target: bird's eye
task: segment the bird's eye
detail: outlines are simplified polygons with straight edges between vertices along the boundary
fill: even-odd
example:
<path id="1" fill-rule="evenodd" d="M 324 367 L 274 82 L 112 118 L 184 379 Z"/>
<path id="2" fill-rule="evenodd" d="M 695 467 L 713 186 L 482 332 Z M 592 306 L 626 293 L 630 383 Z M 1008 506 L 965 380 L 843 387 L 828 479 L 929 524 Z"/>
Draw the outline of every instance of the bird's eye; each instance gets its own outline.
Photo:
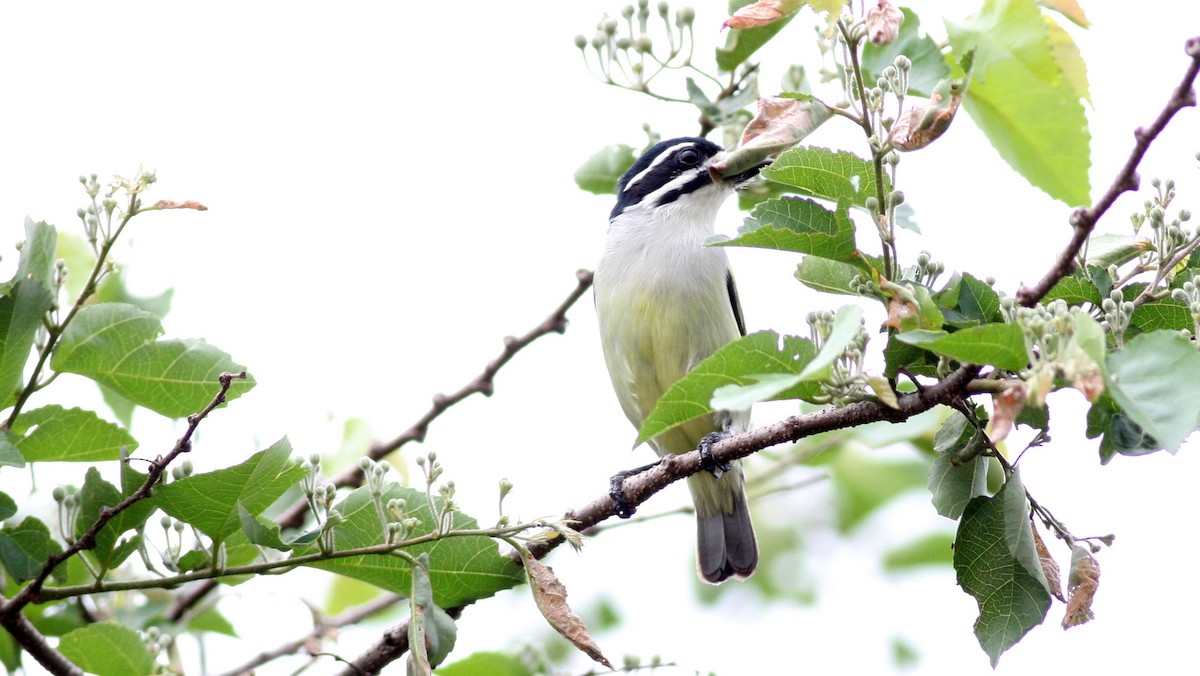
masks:
<path id="1" fill-rule="evenodd" d="M 678 157 L 679 161 L 685 165 L 692 166 L 699 164 L 701 160 L 700 152 L 690 148 L 687 148 L 680 151 L 677 157 Z"/>

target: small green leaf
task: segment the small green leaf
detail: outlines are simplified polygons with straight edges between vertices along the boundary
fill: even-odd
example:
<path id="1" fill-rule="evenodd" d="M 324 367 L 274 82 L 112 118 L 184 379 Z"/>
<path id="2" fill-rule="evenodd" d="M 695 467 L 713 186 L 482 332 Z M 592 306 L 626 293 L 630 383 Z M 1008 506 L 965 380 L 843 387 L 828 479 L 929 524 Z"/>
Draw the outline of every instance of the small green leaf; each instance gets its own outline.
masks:
<path id="1" fill-rule="evenodd" d="M 135 450 L 139 443 L 124 429 L 100 418 L 94 412 L 76 408 L 66 409 L 58 405 L 50 405 L 22 413 L 12 428 L 12 433 L 25 435 L 14 443 L 28 462 L 47 461 L 94 462 L 120 459 L 122 449 Z"/>
<path id="2" fill-rule="evenodd" d="M 477 676 L 484 674 L 491 676 L 535 676 L 535 672 L 518 657 L 498 652 L 477 652 L 451 664 L 439 668 L 435 673 L 439 676 Z"/>
<path id="3" fill-rule="evenodd" d="M 1033 0 L 987 0 L 977 14 L 961 23 L 946 21 L 947 34 L 954 53 L 963 54 L 975 49 L 974 74 L 963 105 L 1004 160 L 1032 184 L 1070 206 L 1089 203 L 1090 138 L 1079 89 L 1080 74 L 1072 63 L 1070 76 L 1056 58 L 1067 53 L 1064 35 L 1056 35 L 1053 43 L 1047 23 Z"/>
<path id="4" fill-rule="evenodd" d="M 48 289 L 35 279 L 17 279 L 0 298 L 0 411 L 15 403 L 17 396 L 24 384 L 23 380 L 24 368 L 29 360 L 35 336 L 45 314 L 53 306 L 53 296 Z"/>
<path id="5" fill-rule="evenodd" d="M 635 149 L 630 146 L 622 144 L 607 146 L 589 157 L 575 172 L 574 179 L 577 185 L 583 190 L 594 194 L 605 195 L 615 194 L 618 180 L 636 159 Z"/>
<path id="6" fill-rule="evenodd" d="M 964 273 L 961 278 L 956 308 L 965 318 L 981 323 L 997 322 L 1002 320 L 999 296 L 992 287 L 968 273 Z"/>
<path id="7" fill-rule="evenodd" d="M 453 607 L 491 596 L 525 581 L 522 569 L 511 558 L 501 555 L 495 541 L 482 535 L 441 539 L 429 543 L 407 547 L 404 551 L 413 556 L 428 551 L 430 558 L 430 576 L 435 602 L 440 608 Z M 376 554 L 342 558 L 308 564 L 313 567 L 361 580 L 387 590 L 407 595 L 411 592 L 411 565 L 397 556 Z M 333 508 L 344 516 L 344 521 L 335 527 L 335 542 L 338 549 L 346 549 L 376 545 L 383 542 L 383 531 L 369 487 L 360 487 Z M 404 499 L 407 505 L 406 518 L 416 518 L 419 522 L 413 533 L 418 535 L 430 532 L 435 528 L 425 493 L 393 484 L 380 497 L 384 504 L 393 499 Z M 479 527 L 475 520 L 461 513 L 453 513 L 455 529 L 474 529 Z M 298 555 L 320 551 L 315 545 L 295 549 Z M 435 496 L 435 504 L 440 510 L 441 498 Z"/>
<path id="8" fill-rule="evenodd" d="M 120 564 L 132 551 L 127 544 L 133 540 L 118 541 L 121 535 L 143 525 L 156 508 L 151 500 L 142 500 L 134 503 L 111 519 L 96 535 L 95 546 L 90 552 L 106 571 Z M 79 493 L 80 510 L 76 525 L 76 537 L 80 536 L 97 521 L 103 508 L 115 506 L 126 497 L 114 486 L 102 478 L 98 469 L 93 466 L 87 470 L 84 483 Z"/>
<path id="9" fill-rule="evenodd" d="M 965 461 L 961 460 L 967 447 L 976 441 L 976 430 L 961 412 L 955 411 L 943 423 L 935 435 L 934 448 L 938 453 L 929 471 L 928 486 L 932 496 L 932 503 L 939 515 L 956 520 L 961 517 L 966 506 L 971 499 L 986 494 L 987 486 L 988 460 L 976 454 Z"/>
<path id="10" fill-rule="evenodd" d="M 162 331 L 160 319 L 130 304 L 104 303 L 83 308 L 67 327 L 50 362 L 55 370 L 83 375 L 111 389 L 128 400 L 168 417 L 182 417 L 202 410 L 219 390 L 219 374 L 245 370 L 222 351 L 200 340 L 156 340 Z M 228 399 L 236 398 L 254 386 L 253 378 L 235 381 L 227 394 Z"/>
<path id="11" fill-rule="evenodd" d="M 989 324 L 963 329 L 954 333 L 934 331 L 914 331 L 898 334 L 899 340 L 954 359 L 964 363 L 993 365 L 1006 370 L 1019 371 L 1028 365 L 1028 356 L 1026 352 L 1023 333 L 1017 324 Z"/>
<path id="12" fill-rule="evenodd" d="M 254 514 L 247 510 L 239 501 L 237 505 L 239 519 L 241 523 L 242 531 L 250 543 L 282 551 L 290 551 L 293 547 L 281 539 L 281 530 L 279 524 L 259 515 Z"/>
<path id="13" fill-rule="evenodd" d="M 863 269 L 862 262 L 874 268 L 877 260 L 863 256 L 858 264 L 844 263 L 817 256 L 806 255 L 797 268 L 795 277 L 804 285 L 821 292 L 845 295 L 861 296 L 852 283 L 855 279 L 869 279 L 870 274 Z"/>
<path id="14" fill-rule="evenodd" d="M 700 363 L 664 393 L 640 429 L 637 443 L 642 443 L 672 428 L 713 412 L 711 402 L 715 390 L 722 385 L 751 385 L 763 374 L 799 374 L 815 355 L 816 350 L 811 341 L 793 336 L 782 337 L 775 332 L 765 331 L 748 335 L 721 348 Z M 810 398 L 820 391 L 814 383 L 803 383 L 792 389 L 776 393 L 779 399 Z"/>
<path id="15" fill-rule="evenodd" d="M 1097 306 L 1101 303 L 1101 295 L 1092 280 L 1082 273 L 1077 272 L 1060 280 L 1048 293 L 1041 304 L 1048 304 L 1055 300 L 1061 299 L 1065 301 L 1071 306 L 1077 306 L 1087 303 Z"/>
<path id="16" fill-rule="evenodd" d="M 1147 434 L 1151 435 L 1166 450 L 1175 452 L 1190 433 L 1195 429 L 1200 418 L 1200 353 L 1191 341 L 1184 339 L 1176 331 L 1157 331 L 1136 336 L 1121 349 L 1108 356 L 1107 391 L 1123 412 Z"/>
<path id="17" fill-rule="evenodd" d="M 20 451 L 12 442 L 9 433 L 0 429 L 0 466 L 24 467 L 26 462 Z"/>
<path id="18" fill-rule="evenodd" d="M 807 195 L 839 203 L 844 200 L 851 205 L 864 208 L 868 197 L 878 197 L 879 193 L 876 186 L 874 164 L 852 153 L 816 147 L 799 146 L 781 154 L 770 166 L 763 169 L 762 174 L 769 180 L 789 186 Z M 891 186 L 884 176 L 884 192 L 890 192 Z"/>
<path id="19" fill-rule="evenodd" d="M 978 602 L 980 614 L 975 624 L 976 636 L 994 668 L 1003 652 L 1015 645 L 1029 630 L 1043 621 L 1048 611 L 1051 600 L 1034 546 L 1027 502 L 1018 473 L 1014 473 L 994 498 L 976 497 L 966 505 L 956 538 L 953 561 L 960 586 Z"/>
<path id="20" fill-rule="evenodd" d="M 809 254 L 848 263 L 854 261 L 856 256 L 854 226 L 848 217 L 846 201 L 839 204 L 836 211 L 831 211 L 809 199 L 790 197 L 768 199 L 757 205 L 734 239 L 715 238 L 709 241 L 709 245 L 754 247 Z"/>
<path id="21" fill-rule="evenodd" d="M 154 660 L 138 632 L 114 623 L 103 622 L 91 624 L 72 631 L 61 638 L 58 647 L 60 652 L 83 670 L 98 676 L 146 676 L 154 670 Z"/>
<path id="22" fill-rule="evenodd" d="M 166 513 L 196 527 L 215 541 L 219 542 L 242 529 L 240 514 L 242 508 L 253 514 L 260 514 L 290 488 L 298 484 L 305 471 L 300 464 L 291 461 L 291 445 L 285 437 L 267 449 L 253 455 L 241 464 L 207 473 L 190 476 L 156 488 L 154 494 L 155 503 Z"/>
<path id="23" fill-rule="evenodd" d="M 1106 464 L 1117 454 L 1129 456 L 1137 456 L 1149 454 L 1162 450 L 1161 445 L 1119 409 L 1110 396 L 1105 395 L 1093 404 L 1088 413 L 1086 433 L 1087 438 L 1102 437 L 1098 450 L 1102 464 Z"/>
<path id="24" fill-rule="evenodd" d="M 0 492 L 0 521 L 6 520 L 12 516 L 17 512 L 17 506 L 14 500 L 8 495 L 6 493 Z"/>
<path id="25" fill-rule="evenodd" d="M 61 546 L 53 540 L 45 523 L 33 517 L 26 517 L 21 523 L 15 526 L 0 528 L 0 561 L 10 576 L 19 582 L 35 578 L 39 574 L 51 555 L 61 552 Z M 57 571 L 65 568 L 61 565 Z"/>
<path id="26" fill-rule="evenodd" d="M 931 377 L 938 377 L 937 367 L 940 360 L 937 355 L 929 351 L 904 342 L 898 339 L 899 334 L 893 334 L 888 337 L 888 343 L 884 350 L 885 366 L 885 375 L 890 378 L 896 378 L 902 370 L 914 375 L 921 375 Z"/>

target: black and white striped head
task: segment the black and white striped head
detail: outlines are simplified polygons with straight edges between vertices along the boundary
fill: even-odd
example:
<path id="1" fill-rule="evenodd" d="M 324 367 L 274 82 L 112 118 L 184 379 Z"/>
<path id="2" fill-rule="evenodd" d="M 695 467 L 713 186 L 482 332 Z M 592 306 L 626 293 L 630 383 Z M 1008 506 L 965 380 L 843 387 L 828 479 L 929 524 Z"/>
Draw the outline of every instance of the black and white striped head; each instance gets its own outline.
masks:
<path id="1" fill-rule="evenodd" d="M 692 193 L 714 185 L 714 179 L 709 170 L 714 160 L 725 154 L 724 149 L 709 140 L 697 137 L 682 137 L 659 142 L 645 152 L 617 182 L 617 201 L 610 215 L 610 220 L 635 207 L 654 209 L 677 201 Z M 741 173 L 716 179 L 727 187 L 733 187 L 757 175 L 761 165 Z"/>

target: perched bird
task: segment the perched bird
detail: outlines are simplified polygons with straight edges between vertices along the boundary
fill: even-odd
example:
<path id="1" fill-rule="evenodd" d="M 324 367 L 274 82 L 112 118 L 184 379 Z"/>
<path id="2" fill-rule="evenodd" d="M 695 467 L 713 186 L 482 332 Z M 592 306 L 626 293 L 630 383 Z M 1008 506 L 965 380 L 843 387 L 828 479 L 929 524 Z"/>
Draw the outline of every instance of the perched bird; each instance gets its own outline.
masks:
<path id="1" fill-rule="evenodd" d="M 609 373 L 623 412 L 639 428 L 664 392 L 698 363 L 746 332 L 725 250 L 702 245 L 714 233 L 717 212 L 736 186 L 754 176 L 764 164 L 731 176 L 719 176 L 709 168 L 727 154 L 720 146 L 703 138 L 687 137 L 659 142 L 644 153 L 618 181 L 616 204 L 611 213 L 605 250 L 594 276 L 595 297 L 603 349 Z M 739 462 L 687 478 L 697 518 L 699 573 L 704 580 L 716 584 L 730 577 L 747 577 L 757 568 L 758 552 L 744 490 L 745 478 Z M 723 412 L 698 418 L 655 437 L 650 443 L 659 456 L 689 452 L 713 435 L 745 431 L 749 414 Z"/>

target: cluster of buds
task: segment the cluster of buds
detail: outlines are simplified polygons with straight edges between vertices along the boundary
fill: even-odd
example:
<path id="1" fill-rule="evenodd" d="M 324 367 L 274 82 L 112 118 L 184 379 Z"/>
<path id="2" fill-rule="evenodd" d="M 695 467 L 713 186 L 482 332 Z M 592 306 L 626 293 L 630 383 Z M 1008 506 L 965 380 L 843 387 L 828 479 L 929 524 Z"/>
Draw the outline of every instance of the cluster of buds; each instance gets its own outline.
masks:
<path id="1" fill-rule="evenodd" d="M 1186 304 L 1193 320 L 1193 330 L 1189 338 L 1200 338 L 1200 274 L 1183 283 L 1180 288 L 1173 289 L 1170 296 L 1175 300 Z"/>
<path id="2" fill-rule="evenodd" d="M 598 76 L 604 82 L 639 91 L 646 91 L 650 80 L 665 69 L 686 67 L 690 64 L 694 43 L 692 30 L 696 12 L 688 6 L 677 10 L 672 18 L 669 4 L 661 0 L 657 5 L 655 14 L 661 24 L 667 46 L 665 52 L 658 51 L 651 33 L 659 31 L 651 26 L 652 14 L 648 0 L 638 0 L 637 5 L 626 5 L 621 12 L 621 20 L 606 16 L 599 22 L 595 33 L 590 40 L 583 35 L 576 35 L 574 42 L 590 68 L 593 64 L 589 54 L 593 55 L 599 69 Z"/>
<path id="3" fill-rule="evenodd" d="M 825 398 L 838 406 L 864 399 L 866 389 L 872 387 L 864 370 L 864 360 L 869 337 L 860 319 L 859 329 L 832 365 L 828 378 L 820 383 Z M 810 328 L 810 335 L 819 352 L 828 340 L 833 330 L 835 317 L 834 313 L 827 311 L 808 313 L 806 320 Z"/>

